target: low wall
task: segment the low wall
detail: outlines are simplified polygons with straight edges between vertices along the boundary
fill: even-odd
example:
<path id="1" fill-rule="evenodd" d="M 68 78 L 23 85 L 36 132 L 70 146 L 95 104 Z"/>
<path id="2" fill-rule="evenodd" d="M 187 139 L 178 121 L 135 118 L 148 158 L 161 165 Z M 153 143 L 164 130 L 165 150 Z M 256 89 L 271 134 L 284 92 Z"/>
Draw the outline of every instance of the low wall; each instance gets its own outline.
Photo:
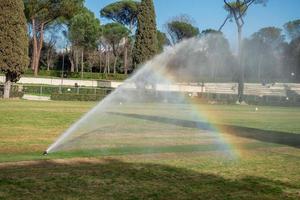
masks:
<path id="1" fill-rule="evenodd" d="M 196 96 L 198 92 L 199 93 L 223 94 L 236 95 L 238 92 L 238 83 L 206 83 L 202 84 L 193 83 L 189 84 L 178 84 L 166 85 L 160 84 L 156 85 L 156 91 L 165 91 L 184 92 L 191 93 Z M 82 87 L 94 87 L 117 88 L 124 84 L 122 83 L 124 82 L 112 81 L 82 80 L 68 79 L 44 78 L 22 77 L 18 83 L 21 84 L 31 84 L 46 85 L 61 86 L 59 85 L 68 86 L 74 86 L 76 84 Z M 264 85 L 257 83 L 245 83 L 244 95 L 265 96 L 288 96 L 287 92 L 293 93 L 296 95 L 300 95 L 300 84 L 288 83 L 277 83 Z M 135 88 L 134 84 L 127 84 L 129 85 L 124 85 L 124 87 Z M 0 76 L 0 82 L 4 82 L 5 78 L 4 76 Z"/>

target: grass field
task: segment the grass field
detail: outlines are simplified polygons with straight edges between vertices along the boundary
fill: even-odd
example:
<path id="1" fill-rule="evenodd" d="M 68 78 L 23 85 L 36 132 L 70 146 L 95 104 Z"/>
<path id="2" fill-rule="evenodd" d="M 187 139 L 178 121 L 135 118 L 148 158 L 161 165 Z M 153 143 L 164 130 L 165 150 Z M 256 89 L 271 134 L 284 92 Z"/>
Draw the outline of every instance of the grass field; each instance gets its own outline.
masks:
<path id="1" fill-rule="evenodd" d="M 300 108 L 268 107 L 258 107 L 258 111 L 252 106 L 199 105 L 195 108 L 206 114 L 209 121 L 227 130 L 233 130 L 234 134 L 226 133 L 240 155 L 234 159 L 230 159 L 212 142 L 213 138 L 205 132 L 196 138 L 192 118 L 182 114 L 172 113 L 163 105 L 153 105 L 149 104 L 135 107 L 135 116 L 123 113 L 112 113 L 115 125 L 126 122 L 126 126 L 120 125 L 126 138 L 115 137 L 120 127 L 110 131 L 105 138 L 100 138 L 103 144 L 113 144 L 114 148 L 97 151 L 58 152 L 45 157 L 41 156 L 42 152 L 65 130 L 81 116 L 95 105 L 94 103 L 72 102 L 41 102 L 19 101 L 0 101 L 0 199 L 300 199 L 300 146 L 299 142 L 300 124 Z M 156 135 L 142 134 L 147 132 L 164 133 L 164 140 Z M 159 118 L 154 118 L 156 109 L 160 110 Z M 142 115 L 146 109 L 149 115 Z"/>

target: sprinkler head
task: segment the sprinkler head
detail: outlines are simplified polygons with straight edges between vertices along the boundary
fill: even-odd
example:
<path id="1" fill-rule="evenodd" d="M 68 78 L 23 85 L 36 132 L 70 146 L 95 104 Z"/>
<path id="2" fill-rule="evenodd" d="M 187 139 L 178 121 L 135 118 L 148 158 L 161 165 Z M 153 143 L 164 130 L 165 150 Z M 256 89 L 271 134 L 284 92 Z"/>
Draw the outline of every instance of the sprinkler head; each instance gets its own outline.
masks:
<path id="1" fill-rule="evenodd" d="M 44 156 L 47 156 L 48 154 L 47 150 L 46 152 L 45 150 L 43 153 Z"/>

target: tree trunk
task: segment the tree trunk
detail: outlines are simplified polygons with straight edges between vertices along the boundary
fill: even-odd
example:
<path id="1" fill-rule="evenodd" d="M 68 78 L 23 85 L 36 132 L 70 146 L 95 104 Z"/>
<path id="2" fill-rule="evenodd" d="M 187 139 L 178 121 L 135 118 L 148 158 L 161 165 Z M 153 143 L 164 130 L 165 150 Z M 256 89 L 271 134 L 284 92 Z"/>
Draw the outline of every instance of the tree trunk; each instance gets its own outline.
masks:
<path id="1" fill-rule="evenodd" d="M 124 56 L 124 74 L 127 74 L 128 72 L 128 65 L 127 67 L 128 59 L 128 47 L 127 43 L 128 41 L 126 37 L 125 41 Z"/>
<path id="2" fill-rule="evenodd" d="M 40 35 L 39 40 L 37 40 L 35 41 L 37 42 L 36 47 L 37 48 L 36 51 L 34 49 L 34 52 L 36 52 L 36 55 L 34 61 L 34 75 L 36 76 L 38 75 L 39 67 L 39 62 L 42 48 L 43 44 L 44 34 L 44 23 L 42 23 L 40 27 L 39 32 Z M 37 39 L 35 34 L 34 37 Z"/>
<path id="3" fill-rule="evenodd" d="M 102 63 L 101 54 L 101 48 L 100 46 L 99 53 L 99 71 L 100 75 L 102 70 L 101 69 L 101 61 Z"/>
<path id="4" fill-rule="evenodd" d="M 53 55 L 52 57 L 53 52 L 53 48 L 55 47 L 51 46 L 50 46 L 47 51 L 47 61 L 46 59 L 47 67 L 47 71 L 50 71 L 50 68 L 52 63 L 52 59 Z"/>
<path id="5" fill-rule="evenodd" d="M 8 99 L 10 98 L 10 94 L 12 82 L 11 81 L 11 77 L 9 73 L 7 73 L 6 76 L 6 78 L 4 86 L 4 93 L 3 97 L 4 99 Z"/>
<path id="6" fill-rule="evenodd" d="M 115 71 L 112 73 L 116 74 L 116 68 L 117 60 L 117 56 L 115 56 L 113 70 Z"/>
<path id="7" fill-rule="evenodd" d="M 52 54 L 51 56 L 52 52 L 50 51 L 48 51 L 47 54 L 47 71 L 50 71 L 50 67 L 52 62 Z"/>
<path id="8" fill-rule="evenodd" d="M 37 43 L 36 30 L 35 23 L 35 19 L 32 19 L 32 27 L 33 43 L 33 49 L 31 63 L 31 68 L 34 72 L 35 67 L 35 63 L 37 51 Z"/>
<path id="9" fill-rule="evenodd" d="M 261 71 L 263 70 L 261 70 L 262 58 L 263 58 L 261 54 L 259 59 L 258 66 L 258 81 L 261 82 L 262 82 L 262 78 L 261 80 L 262 75 Z"/>
<path id="10" fill-rule="evenodd" d="M 239 72 L 238 89 L 238 100 L 241 104 L 244 100 L 244 67 L 242 63 L 242 26 L 238 27 L 238 56 Z"/>
<path id="11" fill-rule="evenodd" d="M 75 64 L 77 74 L 79 71 L 79 55 L 77 54 L 79 54 L 78 50 L 75 50 Z"/>
<path id="12" fill-rule="evenodd" d="M 71 72 L 73 72 L 75 71 L 75 69 L 74 54 L 75 54 L 73 49 L 72 48 L 69 54 L 69 59 L 71 66 L 71 70 L 70 68 Z"/>
<path id="13" fill-rule="evenodd" d="M 108 56 L 107 59 L 108 59 L 107 62 L 107 73 L 110 74 L 110 55 L 108 51 L 107 56 Z"/>
<path id="14" fill-rule="evenodd" d="M 107 52 L 105 52 L 105 63 L 104 70 L 104 74 L 107 73 L 107 68 L 108 64 L 106 63 L 108 63 Z"/>
<path id="15" fill-rule="evenodd" d="M 75 70 L 75 65 L 73 59 L 74 58 L 69 57 L 69 59 L 71 66 L 71 72 L 74 72 Z"/>
<path id="16" fill-rule="evenodd" d="M 83 59 L 84 55 L 84 51 L 82 49 L 81 56 L 81 79 L 83 79 L 83 75 L 84 65 L 84 57 Z"/>

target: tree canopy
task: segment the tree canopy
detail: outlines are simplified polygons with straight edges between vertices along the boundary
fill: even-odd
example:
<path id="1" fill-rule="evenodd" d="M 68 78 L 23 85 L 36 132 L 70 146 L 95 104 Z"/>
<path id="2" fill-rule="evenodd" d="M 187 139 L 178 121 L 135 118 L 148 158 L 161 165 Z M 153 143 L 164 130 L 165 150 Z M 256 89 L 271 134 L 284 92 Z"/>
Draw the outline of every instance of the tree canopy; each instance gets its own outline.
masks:
<path id="1" fill-rule="evenodd" d="M 163 47 L 166 45 L 170 45 L 170 42 L 165 33 L 161 32 L 162 31 L 157 30 L 157 37 L 158 47 L 158 51 L 161 52 L 163 51 Z"/>
<path id="2" fill-rule="evenodd" d="M 172 40 L 173 44 L 175 44 L 185 39 L 191 38 L 196 36 L 199 35 L 199 29 L 191 24 L 187 22 L 181 21 L 172 21 L 167 24 L 167 29 L 170 36 Z"/>
<path id="3" fill-rule="evenodd" d="M 103 26 L 103 35 L 105 39 L 111 46 L 115 55 L 116 57 L 117 55 L 117 51 L 122 39 L 129 36 L 129 30 L 124 26 L 119 23 L 109 23 Z"/>
<path id="4" fill-rule="evenodd" d="M 207 30 L 204 30 L 201 32 L 201 36 L 206 36 L 210 34 L 218 34 L 223 35 L 223 33 L 221 31 L 213 29 L 205 29 Z"/>
<path id="5" fill-rule="evenodd" d="M 131 0 L 123 0 L 108 5 L 105 7 L 100 11 L 101 16 L 112 20 L 116 22 L 120 23 L 127 26 L 131 29 L 135 26 L 137 22 L 137 18 L 139 2 L 138 2 Z"/>
<path id="6" fill-rule="evenodd" d="M 138 25 L 136 33 L 136 39 L 134 48 L 133 53 L 133 62 L 135 66 L 136 66 L 145 62 L 153 57 L 157 52 L 157 40 L 156 19 L 154 5 L 152 0 L 142 0 L 138 12 Z"/>
<path id="7" fill-rule="evenodd" d="M 260 41 L 265 44 L 267 44 L 275 48 L 276 47 L 278 47 L 285 39 L 284 35 L 282 33 L 282 29 L 275 27 L 266 27 L 259 30 L 259 31 L 253 34 L 252 35 L 251 37 Z"/>
<path id="8" fill-rule="evenodd" d="M 222 29 L 228 20 L 232 20 L 236 23 L 238 35 L 238 60 L 239 66 L 238 87 L 238 98 L 240 103 L 242 103 L 244 98 L 244 80 L 245 76 L 244 71 L 244 67 L 241 62 L 242 48 L 242 30 L 245 23 L 244 16 L 245 18 L 246 13 L 251 5 L 254 4 L 261 4 L 266 5 L 266 4 L 268 0 L 233 0 L 235 1 L 224 0 L 224 8 L 228 13 L 228 14 L 225 20 L 219 29 L 219 30 L 223 30 Z"/>
<path id="9" fill-rule="evenodd" d="M 29 63 L 28 54 L 28 39 L 27 32 L 26 19 L 23 11 L 24 7 L 23 2 L 18 0 L 7 0 L 3 1 L 0 1 L 0 57 L 0 71 L 4 72 L 6 76 L 6 86 L 9 87 L 4 90 L 7 92 L 4 96 L 9 99 L 9 92 L 10 86 L 9 83 L 18 81 L 18 80 L 27 67 Z"/>
<path id="10" fill-rule="evenodd" d="M 61 22 L 70 19 L 82 9 L 84 0 L 59 0 L 61 1 L 53 0 L 23 0 L 25 8 L 25 13 L 28 22 L 31 26 L 31 30 L 33 39 L 33 52 L 31 64 L 31 68 L 35 71 L 35 75 L 38 75 L 39 66 L 39 62 L 43 45 L 44 36 L 44 32 L 47 27 L 52 24 L 56 22 Z"/>
<path id="11" fill-rule="evenodd" d="M 86 49 L 95 48 L 97 44 L 97 42 L 100 37 L 100 21 L 95 17 L 94 13 L 90 11 L 87 9 L 83 9 L 80 13 L 76 15 L 70 20 L 69 27 L 69 36 L 70 40 L 75 46 Z"/>
<path id="12" fill-rule="evenodd" d="M 285 30 L 290 38 L 291 40 L 292 38 L 292 40 L 297 38 L 300 37 L 300 19 L 292 21 L 291 21 L 285 24 L 284 26 Z"/>
<path id="13" fill-rule="evenodd" d="M 61 1 L 53 0 L 22 0 L 24 1 L 25 9 L 25 14 L 29 23 L 31 23 L 32 19 L 34 19 L 40 23 L 44 23 L 46 25 L 45 26 L 59 19 L 62 20 L 67 19 L 71 19 L 75 13 L 77 13 L 83 6 L 83 4 L 84 0 L 59 0 Z"/>

